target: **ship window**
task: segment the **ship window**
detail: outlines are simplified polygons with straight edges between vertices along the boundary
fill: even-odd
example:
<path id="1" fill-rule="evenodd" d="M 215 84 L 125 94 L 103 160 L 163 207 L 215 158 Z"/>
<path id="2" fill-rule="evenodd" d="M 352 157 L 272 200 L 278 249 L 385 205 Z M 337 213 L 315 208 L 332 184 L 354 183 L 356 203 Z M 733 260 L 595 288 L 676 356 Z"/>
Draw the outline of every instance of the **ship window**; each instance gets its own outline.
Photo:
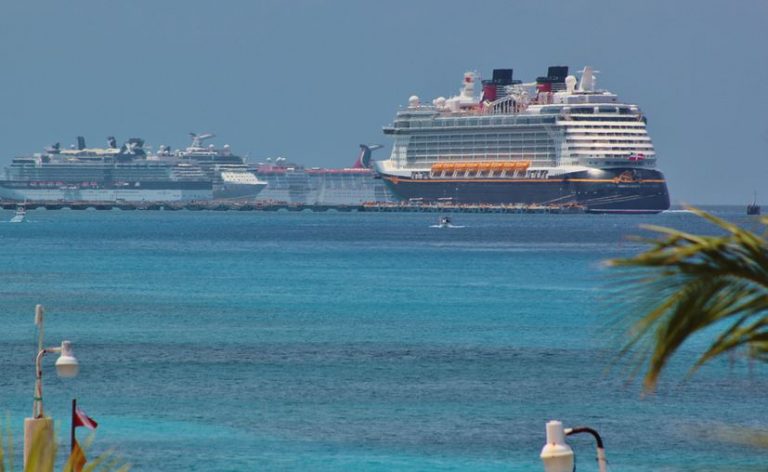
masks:
<path id="1" fill-rule="evenodd" d="M 616 108 L 614 107 L 610 107 L 600 106 L 602 107 L 598 107 L 598 111 L 601 113 L 616 113 Z"/>

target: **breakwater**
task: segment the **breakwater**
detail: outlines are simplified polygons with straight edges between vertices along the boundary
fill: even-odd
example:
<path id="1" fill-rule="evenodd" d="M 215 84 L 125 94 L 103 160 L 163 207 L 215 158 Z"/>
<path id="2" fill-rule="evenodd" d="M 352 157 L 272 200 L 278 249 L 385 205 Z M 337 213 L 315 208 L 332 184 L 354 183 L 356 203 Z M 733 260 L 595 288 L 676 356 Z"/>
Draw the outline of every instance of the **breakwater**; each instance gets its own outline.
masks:
<path id="1" fill-rule="evenodd" d="M 133 211 L 137 210 L 152 211 L 284 211 L 299 212 L 303 211 L 320 212 L 334 211 L 339 212 L 412 212 L 435 213 L 584 213 L 585 208 L 575 205 L 527 205 L 519 204 L 497 205 L 461 204 L 444 203 L 428 204 L 373 202 L 351 205 L 306 204 L 271 201 L 215 200 L 191 201 L 157 202 L 140 201 L 136 202 L 116 201 L 22 201 L 0 201 L 0 207 L 7 210 L 15 209 L 21 206 L 28 210 L 42 209 L 49 210 L 94 210 L 105 211 L 116 210 Z"/>

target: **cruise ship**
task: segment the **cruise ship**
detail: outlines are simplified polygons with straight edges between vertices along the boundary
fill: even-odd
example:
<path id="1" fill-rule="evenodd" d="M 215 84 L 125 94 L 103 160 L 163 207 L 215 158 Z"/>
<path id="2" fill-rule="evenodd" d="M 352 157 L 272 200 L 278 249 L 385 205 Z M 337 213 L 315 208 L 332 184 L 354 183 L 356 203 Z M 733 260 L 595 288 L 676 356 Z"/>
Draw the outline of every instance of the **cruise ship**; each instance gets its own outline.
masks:
<path id="1" fill-rule="evenodd" d="M 156 155 L 160 158 L 168 158 L 175 157 L 181 161 L 199 166 L 213 180 L 213 199 L 253 199 L 267 186 L 267 182 L 258 179 L 254 173 L 249 171 L 244 158 L 233 153 L 229 145 L 225 145 L 220 150 L 211 144 L 205 146 L 203 142 L 216 136 L 212 133 L 206 133 L 200 134 L 190 133 L 192 144 L 185 149 L 172 152 L 168 146 L 161 145 Z"/>
<path id="2" fill-rule="evenodd" d="M 108 148 L 87 148 L 84 137 L 77 137 L 77 145 L 63 150 L 58 142 L 41 153 L 15 158 L 5 170 L 5 179 L 0 181 L 0 198 L 14 200 L 117 201 L 167 201 L 212 199 L 213 195 L 213 180 L 198 166 L 183 162 L 177 159 L 150 158 L 144 149 L 144 141 L 138 138 L 131 138 L 119 148 L 114 137 L 108 138 Z"/>
<path id="3" fill-rule="evenodd" d="M 292 203 L 323 205 L 357 205 L 367 202 L 391 202 L 396 200 L 381 179 L 377 179 L 375 173 L 371 168 L 371 152 L 381 147 L 380 145 L 360 145 L 360 154 L 351 168 L 308 168 L 288 161 L 284 158 L 269 159 L 256 165 L 251 168 L 258 178 L 267 182 L 267 188 L 256 198 L 260 200 L 280 201 Z"/>
<path id="4" fill-rule="evenodd" d="M 374 162 L 376 170 L 398 198 L 422 201 L 448 201 L 459 204 L 528 204 L 579 205 L 592 213 L 656 213 L 669 208 L 669 197 L 665 177 L 656 167 L 656 153 L 646 128 L 647 118 L 637 105 L 623 101 L 614 93 L 596 88 L 596 72 L 589 65 L 582 70 L 580 79 L 568 73 L 568 66 L 551 66 L 546 75 L 527 83 L 513 79 L 513 69 L 495 69 L 491 79 L 480 81 L 482 89 L 478 98 L 475 88 L 478 78 L 475 72 L 465 72 L 459 95 L 449 98 L 439 97 L 426 105 L 416 96 L 410 96 L 407 108 L 398 111 L 392 124 L 384 128 L 384 134 L 395 138 L 389 159 Z"/>

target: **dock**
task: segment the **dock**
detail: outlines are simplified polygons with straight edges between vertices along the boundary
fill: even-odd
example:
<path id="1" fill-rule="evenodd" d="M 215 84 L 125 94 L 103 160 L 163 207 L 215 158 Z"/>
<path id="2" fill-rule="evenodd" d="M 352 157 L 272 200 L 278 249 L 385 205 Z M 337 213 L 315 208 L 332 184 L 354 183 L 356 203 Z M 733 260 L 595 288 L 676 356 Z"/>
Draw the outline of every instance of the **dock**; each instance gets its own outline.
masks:
<path id="1" fill-rule="evenodd" d="M 354 205 L 310 204 L 268 201 L 228 200 L 209 200 L 161 202 L 135 201 L 24 201 L 0 200 L 0 207 L 6 210 L 14 210 L 21 206 L 28 210 L 43 209 L 47 210 L 148 211 L 249 211 L 274 212 L 280 211 L 297 212 L 340 212 L 443 213 L 499 213 L 510 214 L 565 213 L 569 214 L 583 213 L 587 210 L 582 206 L 570 204 L 560 205 L 511 204 L 503 205 L 438 203 L 421 203 L 403 202 L 399 203 L 385 202 L 370 202 Z"/>

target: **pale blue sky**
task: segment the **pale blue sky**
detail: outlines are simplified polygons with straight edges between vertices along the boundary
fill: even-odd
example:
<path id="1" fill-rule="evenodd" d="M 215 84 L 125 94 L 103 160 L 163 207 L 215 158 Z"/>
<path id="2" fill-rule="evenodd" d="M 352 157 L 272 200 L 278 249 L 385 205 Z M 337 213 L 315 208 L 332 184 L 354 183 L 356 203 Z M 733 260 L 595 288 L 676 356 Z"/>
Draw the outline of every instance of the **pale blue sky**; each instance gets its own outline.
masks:
<path id="1" fill-rule="evenodd" d="M 427 99 L 457 93 L 463 71 L 476 70 L 488 76 L 494 67 L 513 67 L 517 78 L 531 79 L 544 74 L 548 65 L 567 64 L 574 70 L 588 64 L 601 71 L 598 84 L 640 105 L 647 114 L 661 169 L 667 174 L 673 202 L 745 204 L 755 188 L 768 204 L 768 1 L 405 1 L 251 1 L 149 0 L 117 2 L 94 0 L 90 1 L 5 2 L 0 9 L 0 162 L 4 164 L 15 155 L 36 152 L 57 140 L 68 146 L 81 133 L 91 145 L 102 145 L 107 135 L 144 137 L 151 145 L 185 146 L 188 131 L 210 131 L 252 160 L 280 155 L 311 166 L 344 166 L 354 161 L 360 142 L 390 144 L 380 131 L 412 93 Z M 385 158 L 390 146 L 374 156 Z"/>

